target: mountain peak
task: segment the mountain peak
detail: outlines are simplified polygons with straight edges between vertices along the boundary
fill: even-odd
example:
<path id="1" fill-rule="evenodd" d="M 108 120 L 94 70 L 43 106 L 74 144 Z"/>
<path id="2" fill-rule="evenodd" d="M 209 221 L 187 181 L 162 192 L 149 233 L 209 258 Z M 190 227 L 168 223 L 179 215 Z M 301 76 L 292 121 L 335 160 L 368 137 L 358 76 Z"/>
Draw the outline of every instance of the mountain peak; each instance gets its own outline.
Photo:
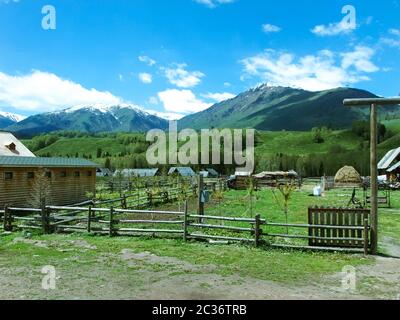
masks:
<path id="1" fill-rule="evenodd" d="M 26 117 L 18 114 L 7 112 L 0 111 L 0 116 L 8 119 L 14 122 L 19 122 L 25 119 L 26 119 Z"/>

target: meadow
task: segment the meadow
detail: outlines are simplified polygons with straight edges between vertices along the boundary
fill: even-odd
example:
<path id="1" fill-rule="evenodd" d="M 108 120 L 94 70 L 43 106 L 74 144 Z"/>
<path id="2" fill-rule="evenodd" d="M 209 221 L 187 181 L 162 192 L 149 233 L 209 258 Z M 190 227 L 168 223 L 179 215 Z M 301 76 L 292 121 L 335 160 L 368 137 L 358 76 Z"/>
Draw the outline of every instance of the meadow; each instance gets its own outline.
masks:
<path id="1" fill-rule="evenodd" d="M 255 247 L 242 244 L 225 244 L 193 241 L 185 243 L 181 238 L 161 237 L 113 237 L 78 234 L 56 234 L 48 235 L 15 233 L 0 235 L 0 295 L 5 298 L 44 298 L 53 299 L 76 298 L 119 298 L 124 299 L 173 297 L 178 298 L 209 298 L 218 293 L 223 297 L 233 298 L 228 293 L 236 294 L 235 298 L 268 298 L 267 291 L 272 290 L 272 299 L 280 292 L 287 298 L 318 297 L 335 298 L 348 297 L 349 293 L 340 291 L 340 273 L 344 266 L 355 266 L 361 275 L 358 289 L 349 297 L 393 298 L 399 286 L 387 283 L 394 266 L 381 263 L 393 263 L 391 259 L 382 261 L 373 257 L 335 252 L 274 249 L 267 246 Z M 249 211 L 247 191 L 227 191 L 222 201 L 213 200 L 206 205 L 206 214 L 248 217 L 257 213 L 269 221 L 284 222 L 285 218 L 270 189 L 258 192 L 254 201 L 253 212 Z M 322 198 L 310 197 L 311 185 L 304 189 L 294 192 L 289 209 L 289 222 L 302 223 L 307 221 L 307 208 L 311 205 L 328 205 L 347 206 L 352 190 L 341 189 L 329 191 Z M 392 194 L 392 208 L 380 208 L 380 252 L 381 256 L 397 254 L 400 247 L 400 192 Z M 52 292 L 44 291 L 40 288 L 41 268 L 46 265 L 54 265 L 59 273 L 59 289 Z M 177 209 L 177 204 L 162 205 L 159 209 Z M 195 212 L 195 200 L 190 201 L 190 212 Z M 257 283 L 253 293 L 248 286 Z"/>

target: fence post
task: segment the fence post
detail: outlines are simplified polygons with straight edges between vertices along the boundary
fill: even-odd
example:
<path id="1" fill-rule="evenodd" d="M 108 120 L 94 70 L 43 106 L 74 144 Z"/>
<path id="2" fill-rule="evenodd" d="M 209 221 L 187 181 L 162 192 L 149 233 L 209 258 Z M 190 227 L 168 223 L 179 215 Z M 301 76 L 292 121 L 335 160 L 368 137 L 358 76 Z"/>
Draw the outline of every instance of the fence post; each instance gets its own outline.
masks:
<path id="1" fill-rule="evenodd" d="M 364 255 L 367 256 L 369 252 L 369 230 L 368 219 L 365 219 L 364 222 Z"/>
<path id="2" fill-rule="evenodd" d="M 9 232 L 11 232 L 13 230 L 12 221 L 12 216 L 11 211 L 8 206 L 5 206 L 4 211 L 4 222 L 3 220 L 4 227 L 4 231 Z"/>
<path id="3" fill-rule="evenodd" d="M 114 209 L 112 206 L 110 209 L 109 229 L 109 236 L 112 237 L 113 235 L 113 223 Z"/>
<path id="4" fill-rule="evenodd" d="M 255 218 L 255 246 L 258 247 L 260 242 L 261 228 L 260 230 L 261 222 L 261 217 L 258 213 Z"/>
<path id="5" fill-rule="evenodd" d="M 123 194 L 122 198 L 121 199 L 121 206 L 123 209 L 127 209 L 127 205 L 126 194 Z"/>
<path id="6" fill-rule="evenodd" d="M 198 199 L 198 215 L 203 216 L 204 214 L 204 202 L 201 200 L 203 200 L 204 182 L 204 176 L 200 173 L 198 177 L 198 195 L 197 193 Z M 201 217 L 199 220 L 199 223 L 203 223 L 203 219 Z"/>
<path id="7" fill-rule="evenodd" d="M 46 212 L 45 201 L 42 201 L 41 206 L 41 214 L 42 230 L 43 234 L 47 234 L 47 227 L 46 216 Z"/>
<path id="8" fill-rule="evenodd" d="M 46 215 L 46 223 L 47 233 L 53 233 L 53 228 L 51 227 L 50 218 L 51 214 L 51 210 L 50 207 L 46 207 L 45 211 Z"/>
<path id="9" fill-rule="evenodd" d="M 3 223 L 3 227 L 4 231 L 8 231 L 6 230 L 7 228 L 7 213 L 8 207 L 6 206 L 5 205 L 4 210 Z"/>
<path id="10" fill-rule="evenodd" d="M 92 206 L 89 206 L 88 210 L 87 225 L 87 232 L 90 233 L 91 231 L 91 226 L 92 210 Z"/>
<path id="11" fill-rule="evenodd" d="M 184 228 L 183 239 L 186 243 L 187 239 L 188 233 L 187 234 L 188 222 L 188 202 L 186 199 L 184 206 L 184 220 L 183 226 Z"/>

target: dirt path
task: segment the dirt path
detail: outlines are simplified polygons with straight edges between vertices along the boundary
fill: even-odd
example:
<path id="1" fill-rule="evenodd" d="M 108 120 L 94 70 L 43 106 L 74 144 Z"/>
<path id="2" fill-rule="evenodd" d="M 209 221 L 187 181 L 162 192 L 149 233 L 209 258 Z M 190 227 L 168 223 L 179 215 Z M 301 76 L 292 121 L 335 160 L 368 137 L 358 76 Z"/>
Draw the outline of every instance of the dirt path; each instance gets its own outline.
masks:
<path id="1" fill-rule="evenodd" d="M 79 256 L 73 258 L 80 262 L 75 264 L 65 260 L 65 267 L 61 264 L 57 270 L 57 289 L 53 291 L 46 291 L 41 288 L 41 281 L 43 276 L 38 268 L 26 266 L 14 269 L 0 267 L 0 298 L 7 299 L 193 299 L 197 300 L 208 299 L 225 299 L 229 300 L 242 299 L 249 300 L 260 299 L 264 300 L 313 299 L 398 299 L 400 292 L 400 259 L 377 257 L 374 264 L 358 267 L 356 271 L 356 290 L 352 291 L 344 290 L 342 286 L 343 274 L 339 273 L 315 278 L 312 282 L 296 285 L 292 285 L 250 278 L 243 278 L 238 275 L 224 276 L 216 274 L 217 267 L 213 265 L 194 265 L 176 258 L 157 256 L 148 252 L 135 252 L 129 249 L 124 249 L 117 255 L 100 255 L 95 265 L 79 260 Z M 91 246 L 84 242 L 80 241 L 71 244 L 78 250 L 96 250 L 96 247 Z M 43 247 L 51 245 L 43 241 L 32 241 L 32 245 Z"/>

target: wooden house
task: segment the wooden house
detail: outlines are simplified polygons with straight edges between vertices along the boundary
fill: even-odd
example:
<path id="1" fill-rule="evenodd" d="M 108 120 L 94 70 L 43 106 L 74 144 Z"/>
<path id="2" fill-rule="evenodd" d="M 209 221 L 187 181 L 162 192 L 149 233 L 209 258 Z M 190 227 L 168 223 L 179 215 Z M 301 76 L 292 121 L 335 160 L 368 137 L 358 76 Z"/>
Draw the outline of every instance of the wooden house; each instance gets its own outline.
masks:
<path id="1" fill-rule="evenodd" d="M 106 168 L 102 168 L 100 167 L 96 169 L 96 176 L 99 177 L 111 177 L 113 176 L 113 172 L 110 169 Z"/>
<path id="2" fill-rule="evenodd" d="M 200 171 L 200 174 L 202 174 L 204 178 L 217 178 L 219 177 L 219 173 L 215 170 L 211 168 L 207 168 L 207 169 Z"/>
<path id="3" fill-rule="evenodd" d="M 196 175 L 196 173 L 189 167 L 173 167 L 169 169 L 168 175 L 176 175 L 184 177 L 195 177 Z"/>
<path id="4" fill-rule="evenodd" d="M 41 201 L 44 197 L 46 205 L 71 205 L 88 200 L 88 196 L 95 193 L 96 173 L 97 164 L 83 159 L 61 158 L 50 158 L 7 156 L 0 156 L 0 208 L 7 205 L 17 207 L 39 207 Z"/>
<path id="5" fill-rule="evenodd" d="M 114 173 L 114 177 L 119 177 L 117 176 L 121 175 L 126 178 L 131 178 L 136 177 L 140 178 L 161 176 L 161 171 L 157 168 L 153 168 L 151 169 L 128 169 L 118 170 Z"/>
<path id="6" fill-rule="evenodd" d="M 276 187 L 283 184 L 290 183 L 298 183 L 298 179 L 299 177 L 298 175 L 294 170 L 286 172 L 284 171 L 272 171 L 274 172 L 266 171 L 262 172 L 253 176 L 253 177 L 256 181 L 257 185 L 259 188 L 268 187 Z"/>
<path id="7" fill-rule="evenodd" d="M 399 148 L 391 150 L 386 154 L 378 164 L 378 171 L 380 175 L 386 175 L 388 181 L 395 181 L 399 179 L 400 171 L 400 146 Z"/>

